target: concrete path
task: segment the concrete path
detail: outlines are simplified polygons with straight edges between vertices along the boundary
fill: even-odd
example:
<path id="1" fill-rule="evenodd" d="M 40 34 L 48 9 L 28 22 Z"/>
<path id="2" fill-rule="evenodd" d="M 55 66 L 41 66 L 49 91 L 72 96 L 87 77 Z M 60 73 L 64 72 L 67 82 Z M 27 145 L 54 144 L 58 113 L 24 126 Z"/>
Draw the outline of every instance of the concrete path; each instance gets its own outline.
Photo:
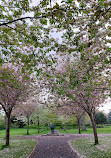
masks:
<path id="1" fill-rule="evenodd" d="M 70 135 L 58 136 L 30 136 L 26 138 L 30 139 L 37 140 L 38 143 L 31 154 L 30 154 L 28 158 L 80 158 L 79 154 L 72 148 L 69 142 L 71 140 L 83 137 L 84 139 L 84 137 L 88 137 L 88 135 L 77 135 L 79 134 L 75 135 L 69 134 Z M 89 135 L 90 137 L 92 136 L 90 135 Z"/>
<path id="2" fill-rule="evenodd" d="M 73 151 L 70 147 L 68 143 L 68 139 L 69 140 L 67 137 L 61 136 L 44 136 L 42 137 L 37 139 L 38 141 L 38 143 L 36 147 L 35 148 L 35 149 L 29 157 L 30 158 L 79 158 L 75 152 L 73 152 Z"/>
<path id="3" fill-rule="evenodd" d="M 36 140 L 38 142 L 31 154 L 30 154 L 28 158 L 80 158 L 80 156 L 71 146 L 69 142 L 72 140 L 80 138 L 84 138 L 93 137 L 93 135 L 91 134 L 80 134 L 82 135 L 76 134 L 67 134 L 63 136 L 32 136 L 20 137 L 23 139 L 29 139 Z M 109 134 L 107 135 L 108 134 L 102 135 L 102 134 L 98 136 L 109 136 Z"/>

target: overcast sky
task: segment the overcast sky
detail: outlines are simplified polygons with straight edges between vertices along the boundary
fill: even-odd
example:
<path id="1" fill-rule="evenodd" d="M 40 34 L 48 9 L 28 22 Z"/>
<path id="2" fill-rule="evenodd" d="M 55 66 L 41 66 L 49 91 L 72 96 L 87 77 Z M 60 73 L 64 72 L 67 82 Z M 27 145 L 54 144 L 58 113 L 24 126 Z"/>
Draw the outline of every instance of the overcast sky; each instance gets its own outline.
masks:
<path id="1" fill-rule="evenodd" d="M 108 112 L 111 111 L 111 99 L 109 98 L 106 103 L 102 104 L 104 106 L 102 107 L 101 107 L 98 109 L 106 113 L 110 113 Z"/>

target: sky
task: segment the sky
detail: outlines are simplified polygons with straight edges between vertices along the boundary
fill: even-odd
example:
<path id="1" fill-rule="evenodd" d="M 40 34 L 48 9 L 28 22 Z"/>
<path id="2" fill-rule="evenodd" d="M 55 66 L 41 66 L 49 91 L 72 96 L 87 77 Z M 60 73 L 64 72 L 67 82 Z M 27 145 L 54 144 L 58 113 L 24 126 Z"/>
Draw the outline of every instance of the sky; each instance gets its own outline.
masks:
<path id="1" fill-rule="evenodd" d="M 111 110 L 111 99 L 109 97 L 107 101 L 105 102 L 107 103 L 102 104 L 103 107 L 100 107 L 99 110 L 105 112 L 105 113 L 109 113 Z"/>

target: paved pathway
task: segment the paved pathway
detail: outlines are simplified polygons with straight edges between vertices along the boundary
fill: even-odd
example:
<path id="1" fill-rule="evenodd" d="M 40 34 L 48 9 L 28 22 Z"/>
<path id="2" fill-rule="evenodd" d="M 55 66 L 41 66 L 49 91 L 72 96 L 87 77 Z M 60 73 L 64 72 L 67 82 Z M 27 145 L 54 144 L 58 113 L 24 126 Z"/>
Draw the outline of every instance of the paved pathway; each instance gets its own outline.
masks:
<path id="1" fill-rule="evenodd" d="M 67 137 L 61 136 L 44 136 L 42 137 L 36 140 L 38 140 L 38 143 L 33 152 L 29 157 L 30 158 L 79 158 L 75 152 L 73 152 L 73 151 L 70 147 L 68 143 L 68 139 L 69 140 Z"/>
<path id="2" fill-rule="evenodd" d="M 70 140 L 76 139 L 82 137 L 88 137 L 88 135 L 75 135 L 69 134 L 71 135 L 57 136 L 29 136 L 26 138 L 36 140 L 38 141 L 38 143 L 34 149 L 34 150 L 30 155 L 28 158 L 80 158 L 80 157 L 71 147 L 69 143 Z M 89 136 L 91 136 L 90 134 Z"/>
<path id="3" fill-rule="evenodd" d="M 72 149 L 69 143 L 70 140 L 73 140 L 79 138 L 93 137 L 93 135 L 89 134 L 90 135 L 86 134 L 80 134 L 82 135 L 74 134 L 70 134 L 68 135 L 69 134 L 62 136 L 31 136 L 21 137 L 22 139 L 26 138 L 24 139 L 30 139 L 37 140 L 38 142 L 36 146 L 33 151 L 28 158 L 80 158 L 79 154 L 78 154 L 73 150 L 75 149 Z M 103 136 L 105 135 L 101 135 L 99 136 Z"/>

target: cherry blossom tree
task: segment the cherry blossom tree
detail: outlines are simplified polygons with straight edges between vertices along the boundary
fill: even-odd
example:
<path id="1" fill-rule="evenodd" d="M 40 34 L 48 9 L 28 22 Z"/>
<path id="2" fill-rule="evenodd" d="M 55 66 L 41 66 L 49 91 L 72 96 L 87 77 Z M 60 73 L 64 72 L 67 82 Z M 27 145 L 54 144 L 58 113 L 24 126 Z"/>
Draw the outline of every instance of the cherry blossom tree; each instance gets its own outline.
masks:
<path id="1" fill-rule="evenodd" d="M 6 131 L 6 145 L 9 145 L 10 129 L 10 120 L 11 114 L 13 109 L 17 106 L 18 102 L 22 101 L 26 99 L 28 94 L 28 89 L 30 89 L 30 81 L 28 74 L 26 74 L 26 75 L 21 72 L 21 68 L 20 70 L 19 67 L 15 67 L 9 64 L 8 65 L 4 65 L 1 67 L 0 68 L 0 104 L 1 104 L 3 109 L 5 113 L 7 118 Z"/>
<path id="2" fill-rule="evenodd" d="M 13 114 L 15 116 L 25 116 L 27 119 L 27 135 L 29 135 L 29 128 L 30 118 L 33 113 L 34 113 L 35 109 L 37 106 L 38 102 L 37 102 L 38 100 L 37 97 L 35 101 L 35 97 L 33 97 L 29 99 L 28 98 L 26 102 L 20 103 L 20 105 L 16 108 L 14 109 Z"/>
<path id="3" fill-rule="evenodd" d="M 42 113 L 45 113 L 44 109 L 42 109 L 39 103 L 37 103 L 35 108 L 33 112 L 32 110 L 32 113 L 31 118 L 35 125 L 36 123 L 38 128 L 38 134 L 40 132 L 40 128 L 41 118 L 43 117 L 44 119 L 44 114 Z"/>
<path id="4" fill-rule="evenodd" d="M 58 101 L 58 106 L 56 108 L 58 113 L 63 114 L 65 114 L 69 116 L 73 116 L 74 117 L 75 116 L 77 120 L 78 125 L 78 129 L 79 129 L 78 133 L 81 134 L 81 119 L 85 112 L 80 106 L 77 106 L 77 102 L 75 105 L 75 102 L 70 99 L 66 97 L 64 98 L 61 99 L 61 97 Z"/>
<path id="5" fill-rule="evenodd" d="M 102 103 L 104 102 L 106 98 L 109 93 L 107 90 L 108 86 L 108 82 L 105 82 L 108 80 L 105 80 L 105 76 L 99 75 L 98 74 L 96 71 L 96 67 L 94 66 L 90 67 L 90 64 L 85 64 L 85 61 L 83 61 L 79 58 L 78 60 L 76 57 L 74 62 L 73 62 L 72 58 L 67 58 L 69 59 L 63 58 L 62 63 L 56 66 L 56 70 L 53 74 L 51 70 L 48 71 L 51 77 L 49 79 L 49 85 L 51 85 L 54 92 L 54 89 L 56 93 L 61 96 L 68 97 L 74 102 L 74 104 L 82 108 L 89 116 L 91 120 L 93 128 L 95 143 L 96 144 L 98 144 L 98 139 L 95 121 L 94 118 L 95 109 Z"/>

